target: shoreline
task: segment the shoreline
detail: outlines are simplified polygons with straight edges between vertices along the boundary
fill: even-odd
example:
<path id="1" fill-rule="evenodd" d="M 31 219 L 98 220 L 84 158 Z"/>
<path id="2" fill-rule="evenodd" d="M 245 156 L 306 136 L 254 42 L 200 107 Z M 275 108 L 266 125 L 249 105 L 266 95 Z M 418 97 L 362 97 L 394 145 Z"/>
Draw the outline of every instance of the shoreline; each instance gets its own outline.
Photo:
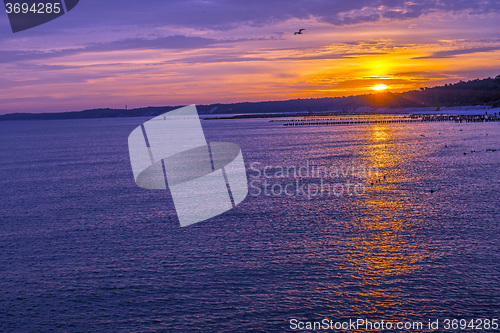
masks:
<path id="1" fill-rule="evenodd" d="M 293 112 L 271 112 L 267 113 L 259 112 L 227 114 L 229 113 L 213 114 L 199 113 L 200 119 L 205 120 L 238 119 L 286 118 L 307 117 L 311 118 L 345 116 L 408 116 L 412 115 L 421 116 L 495 116 L 500 116 L 500 107 L 494 108 L 484 105 L 478 105 L 474 106 L 442 107 L 443 108 L 427 107 L 397 108 L 382 108 L 376 109 L 364 107 L 349 111 L 341 110 L 318 111 L 312 112 L 305 111 Z M 171 110 L 171 107 L 160 110 L 144 110 L 144 112 L 122 113 L 126 110 L 112 109 L 88 110 L 73 112 L 51 113 L 12 113 L 0 115 L 0 121 L 39 120 L 89 119 L 104 119 L 154 117 Z"/>

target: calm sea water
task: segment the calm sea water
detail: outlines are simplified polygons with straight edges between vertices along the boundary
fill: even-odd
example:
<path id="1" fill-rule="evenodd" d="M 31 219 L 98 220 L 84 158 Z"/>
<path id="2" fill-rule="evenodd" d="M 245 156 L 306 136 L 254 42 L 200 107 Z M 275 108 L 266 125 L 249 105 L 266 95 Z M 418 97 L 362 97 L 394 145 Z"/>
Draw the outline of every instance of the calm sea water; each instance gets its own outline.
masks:
<path id="1" fill-rule="evenodd" d="M 500 123 L 456 123 L 381 124 L 291 128 L 264 119 L 244 120 L 207 120 L 202 123 L 209 141 L 229 141 L 241 145 L 250 178 L 257 176 L 250 164 L 276 171 L 282 166 L 322 165 L 330 168 L 360 166 L 379 168 L 377 176 L 348 178 L 365 186 L 364 195 L 328 195 L 280 195 L 276 185 L 274 195 L 250 195 L 236 208 L 210 220 L 184 228 L 180 228 L 169 192 L 144 190 L 135 186 L 128 156 L 127 135 L 146 118 L 120 119 L 0 122 L 0 332 L 148 332 L 287 332 L 292 318 L 304 321 L 364 319 L 392 321 L 423 321 L 450 318 L 500 318 Z M 268 179 L 274 184 L 284 185 L 297 179 Z M 319 183 L 317 178 L 299 179 L 306 184 Z M 333 183 L 347 181 L 343 178 L 326 180 Z"/>

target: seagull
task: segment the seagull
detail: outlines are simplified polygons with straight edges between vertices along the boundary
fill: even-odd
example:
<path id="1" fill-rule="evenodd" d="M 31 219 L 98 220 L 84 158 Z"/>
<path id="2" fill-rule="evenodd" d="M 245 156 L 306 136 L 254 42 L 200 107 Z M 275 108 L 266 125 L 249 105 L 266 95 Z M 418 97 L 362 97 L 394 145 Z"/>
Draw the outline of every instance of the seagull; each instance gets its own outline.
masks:
<path id="1" fill-rule="evenodd" d="M 299 29 L 299 31 L 294 33 L 294 35 L 301 34 L 302 34 L 302 31 L 306 30 L 304 29 Z"/>

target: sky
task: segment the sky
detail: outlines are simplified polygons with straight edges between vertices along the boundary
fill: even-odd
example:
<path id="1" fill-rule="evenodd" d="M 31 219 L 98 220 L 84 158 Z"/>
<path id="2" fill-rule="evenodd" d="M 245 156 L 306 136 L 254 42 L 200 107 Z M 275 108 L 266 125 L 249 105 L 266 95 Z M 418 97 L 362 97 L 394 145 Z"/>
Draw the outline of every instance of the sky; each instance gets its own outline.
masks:
<path id="1" fill-rule="evenodd" d="M 478 78 L 500 76 L 500 1 L 496 0 L 341 0 L 278 1 L 270 0 L 191 0 L 173 1 L 133 0 L 109 1 L 83 0 L 70 12 L 50 22 L 22 32 L 12 33 L 5 10 L 0 15 L 0 114 L 19 112 L 57 112 L 99 108 L 132 108 L 148 106 L 166 106 L 346 96 L 371 93 L 381 90 L 400 92 Z M 301 28 L 306 29 L 299 36 L 293 33 Z"/>

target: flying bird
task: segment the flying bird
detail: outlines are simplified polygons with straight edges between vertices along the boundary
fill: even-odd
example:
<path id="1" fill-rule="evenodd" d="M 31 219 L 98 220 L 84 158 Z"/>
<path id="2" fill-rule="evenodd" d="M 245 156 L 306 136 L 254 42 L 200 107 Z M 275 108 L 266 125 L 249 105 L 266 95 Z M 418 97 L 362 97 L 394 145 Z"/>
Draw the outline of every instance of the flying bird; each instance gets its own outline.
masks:
<path id="1" fill-rule="evenodd" d="M 302 31 L 306 30 L 304 29 L 299 29 L 299 31 L 294 33 L 294 35 L 301 34 L 302 34 Z"/>

